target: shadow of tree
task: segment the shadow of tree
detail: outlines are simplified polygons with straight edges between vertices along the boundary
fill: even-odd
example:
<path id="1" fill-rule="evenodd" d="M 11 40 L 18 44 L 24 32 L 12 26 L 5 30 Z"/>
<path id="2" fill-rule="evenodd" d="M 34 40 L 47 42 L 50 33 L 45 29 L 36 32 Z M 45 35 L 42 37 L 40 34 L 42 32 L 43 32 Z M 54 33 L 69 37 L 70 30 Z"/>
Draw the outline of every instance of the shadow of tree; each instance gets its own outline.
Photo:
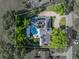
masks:
<path id="1" fill-rule="evenodd" d="M 73 8 L 75 1 L 73 0 L 65 0 L 64 5 L 65 3 L 65 15 L 67 15 L 71 12 L 75 10 Z"/>

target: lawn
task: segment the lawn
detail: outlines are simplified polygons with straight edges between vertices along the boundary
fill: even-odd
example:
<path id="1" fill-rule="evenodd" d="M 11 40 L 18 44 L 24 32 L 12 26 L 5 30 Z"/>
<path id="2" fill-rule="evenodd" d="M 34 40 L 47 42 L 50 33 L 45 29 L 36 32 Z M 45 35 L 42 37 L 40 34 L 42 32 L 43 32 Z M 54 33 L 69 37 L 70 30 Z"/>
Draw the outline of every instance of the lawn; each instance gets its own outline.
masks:
<path id="1" fill-rule="evenodd" d="M 66 21 L 65 17 L 62 17 L 60 21 L 60 25 L 65 25 L 66 27 Z"/>
<path id="2" fill-rule="evenodd" d="M 47 7 L 47 11 L 53 11 L 61 15 L 64 15 L 64 4 L 53 4 Z"/>
<path id="3" fill-rule="evenodd" d="M 68 37 L 67 39 L 67 34 L 64 30 L 55 28 L 54 27 L 51 33 L 51 37 L 50 44 L 47 46 L 50 48 L 66 48 L 67 47 Z"/>

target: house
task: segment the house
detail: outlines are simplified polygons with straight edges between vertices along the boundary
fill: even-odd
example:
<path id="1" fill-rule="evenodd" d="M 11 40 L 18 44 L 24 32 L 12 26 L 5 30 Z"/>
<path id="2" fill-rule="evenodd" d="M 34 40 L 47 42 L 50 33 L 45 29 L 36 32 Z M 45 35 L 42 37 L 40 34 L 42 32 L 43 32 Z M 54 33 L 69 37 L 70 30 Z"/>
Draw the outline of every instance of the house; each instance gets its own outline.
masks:
<path id="1" fill-rule="evenodd" d="M 29 2 L 30 2 L 32 7 L 38 7 L 42 6 L 42 5 L 50 2 L 50 0 L 29 0 Z"/>
<path id="2" fill-rule="evenodd" d="M 25 55 L 26 56 L 22 59 L 29 59 L 27 58 L 32 59 L 72 59 L 72 47 L 67 48 L 69 49 L 62 49 L 58 50 L 60 49 L 47 48 L 36 48 L 31 51 Z M 31 54 L 31 58 L 30 56 Z M 64 51 L 63 52 L 63 50 L 64 50 Z M 60 51 L 61 51 L 61 52 L 60 53 Z"/>
<path id="3" fill-rule="evenodd" d="M 33 8 L 36 7 L 44 6 L 45 5 L 51 3 L 55 4 L 56 3 L 61 3 L 65 1 L 63 0 L 29 0 L 30 3 Z"/>
<path id="4" fill-rule="evenodd" d="M 51 23 L 49 22 L 51 22 L 51 18 L 49 17 L 41 16 L 37 16 L 35 17 L 31 17 L 31 23 L 26 29 L 27 38 L 28 36 L 29 38 L 31 34 L 34 38 L 39 38 L 39 41 L 40 45 L 39 43 L 40 46 L 47 45 L 49 44 L 50 38 L 51 27 Z"/>

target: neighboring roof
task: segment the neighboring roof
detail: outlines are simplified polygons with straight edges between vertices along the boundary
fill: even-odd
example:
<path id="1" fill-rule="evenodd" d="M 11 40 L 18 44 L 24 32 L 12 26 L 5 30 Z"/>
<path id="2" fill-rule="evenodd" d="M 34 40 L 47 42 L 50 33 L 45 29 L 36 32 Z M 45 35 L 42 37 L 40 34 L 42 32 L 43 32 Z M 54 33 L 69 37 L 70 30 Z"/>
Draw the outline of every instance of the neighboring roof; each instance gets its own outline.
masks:
<path id="1" fill-rule="evenodd" d="M 50 0 L 40 0 L 42 1 L 36 0 L 29 0 L 29 2 L 30 2 L 32 7 L 34 8 L 35 7 L 39 7 L 45 4 L 45 5 L 49 3 L 47 2 L 50 2 Z"/>

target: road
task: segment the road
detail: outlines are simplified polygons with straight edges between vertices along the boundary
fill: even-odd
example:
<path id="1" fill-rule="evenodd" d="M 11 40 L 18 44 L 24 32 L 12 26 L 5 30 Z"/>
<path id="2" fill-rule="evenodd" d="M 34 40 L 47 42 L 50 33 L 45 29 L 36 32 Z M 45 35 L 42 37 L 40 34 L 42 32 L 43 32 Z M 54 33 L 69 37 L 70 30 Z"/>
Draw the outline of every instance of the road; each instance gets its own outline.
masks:
<path id="1" fill-rule="evenodd" d="M 72 46 L 68 48 L 70 49 L 68 50 L 66 56 L 67 54 L 67 59 L 72 59 Z"/>
<path id="2" fill-rule="evenodd" d="M 51 55 L 53 56 L 66 56 L 66 52 L 62 53 L 55 53 Z"/>

